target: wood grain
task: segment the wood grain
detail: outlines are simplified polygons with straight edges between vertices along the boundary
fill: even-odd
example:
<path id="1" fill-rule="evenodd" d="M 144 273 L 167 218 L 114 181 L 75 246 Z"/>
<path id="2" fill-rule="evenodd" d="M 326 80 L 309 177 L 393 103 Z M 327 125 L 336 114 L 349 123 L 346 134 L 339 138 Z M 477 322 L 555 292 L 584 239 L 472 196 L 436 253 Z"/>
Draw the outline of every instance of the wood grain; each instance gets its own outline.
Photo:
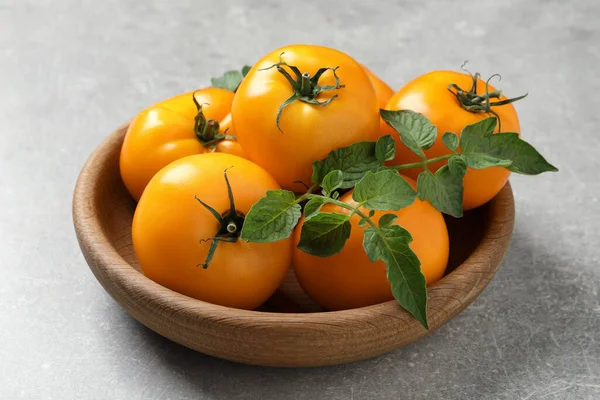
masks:
<path id="1" fill-rule="evenodd" d="M 509 183 L 488 205 L 469 213 L 461 220 L 447 219 L 451 240 L 451 255 L 447 276 L 428 289 L 428 311 L 431 330 L 427 331 L 393 301 L 354 310 L 323 312 L 302 293 L 291 272 L 278 292 L 258 311 L 246 311 L 209 304 L 171 291 L 146 278 L 140 271 L 132 246 L 130 230 L 135 204 L 125 189 L 119 174 L 119 151 L 128 125 L 124 125 L 108 137 L 91 156 L 84 167 L 75 188 L 73 204 L 73 219 L 80 247 L 91 270 L 108 293 L 133 317 L 154 331 L 174 341 L 197 351 L 233 361 L 268 366 L 317 366 L 344 363 L 376 356 L 413 342 L 438 328 L 466 308 L 486 287 L 498 269 L 509 245 L 514 223 L 514 201 Z"/>

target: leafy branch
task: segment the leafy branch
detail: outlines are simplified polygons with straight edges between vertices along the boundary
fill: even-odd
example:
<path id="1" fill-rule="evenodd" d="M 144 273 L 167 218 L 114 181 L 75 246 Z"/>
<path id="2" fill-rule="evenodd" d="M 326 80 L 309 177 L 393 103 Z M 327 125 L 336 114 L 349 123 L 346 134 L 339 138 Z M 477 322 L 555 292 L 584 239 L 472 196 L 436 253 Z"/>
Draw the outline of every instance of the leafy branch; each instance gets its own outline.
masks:
<path id="1" fill-rule="evenodd" d="M 312 187 L 300 197 L 287 190 L 270 191 L 251 208 L 245 219 L 240 238 L 247 241 L 266 242 L 281 240 L 291 235 L 303 212 L 305 217 L 298 246 L 302 250 L 318 257 L 327 257 L 342 251 L 352 229 L 350 218 L 360 218 L 358 226 L 363 229 L 363 247 L 371 262 L 382 260 L 386 265 L 387 276 L 394 296 L 400 305 L 417 319 L 427 329 L 427 295 L 425 278 L 420 269 L 420 262 L 410 247 L 412 237 L 408 231 L 395 223 L 398 216 L 388 212 L 375 221 L 376 211 L 396 211 L 411 205 L 417 197 L 428 201 L 439 211 L 458 217 L 462 216 L 463 179 L 468 168 L 481 169 L 493 166 L 505 167 L 514 172 L 533 175 L 548 171 L 557 171 L 534 148 L 515 133 L 494 134 L 496 119 L 491 117 L 466 127 L 459 136 L 449 132 L 442 134 L 442 141 L 449 150 L 449 154 L 427 160 L 426 151 L 437 141 L 437 130 L 424 115 L 407 110 L 395 111 L 380 110 L 382 118 L 399 133 L 401 142 L 421 158 L 421 162 L 394 166 L 383 165 L 395 157 L 396 147 L 394 139 L 389 135 L 382 137 L 376 142 L 361 142 L 332 151 L 325 159 L 313 162 Z M 423 168 L 417 180 L 417 191 L 397 171 L 416 167 Z M 352 203 L 339 200 L 340 191 L 352 189 Z M 329 202 L 347 212 L 324 212 L 321 207 Z M 429 170 L 428 165 L 446 160 L 446 164 L 434 172 Z"/>

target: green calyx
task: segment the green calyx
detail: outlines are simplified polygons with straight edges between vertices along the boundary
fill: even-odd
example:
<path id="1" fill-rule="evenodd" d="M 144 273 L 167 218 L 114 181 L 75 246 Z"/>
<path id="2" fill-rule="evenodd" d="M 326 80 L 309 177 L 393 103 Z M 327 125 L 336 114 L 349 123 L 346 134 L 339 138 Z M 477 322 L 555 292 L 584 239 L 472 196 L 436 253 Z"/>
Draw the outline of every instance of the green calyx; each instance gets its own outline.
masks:
<path id="1" fill-rule="evenodd" d="M 226 139 L 235 140 L 236 138 L 230 135 L 219 133 L 219 124 L 216 120 L 210 119 L 207 120 L 202 110 L 204 104 L 200 104 L 195 97 L 195 93 L 192 96 L 198 112 L 194 119 L 194 125 L 193 130 L 197 138 L 203 146 L 209 148 L 214 151 L 217 143 Z"/>
<path id="2" fill-rule="evenodd" d="M 276 119 L 277 128 L 283 133 L 279 123 L 284 108 L 293 102 L 297 100 L 310 104 L 325 107 L 338 97 L 337 93 L 323 102 L 316 99 L 322 92 L 338 90 L 346 86 L 340 83 L 339 78 L 336 73 L 337 67 L 325 67 L 321 68 L 312 76 L 307 72 L 302 73 L 296 66 L 290 65 L 281 60 L 284 53 L 281 53 L 279 62 L 268 67 L 258 70 L 262 71 L 274 68 L 286 78 L 292 87 L 294 92 L 291 96 L 280 105 Z M 335 85 L 319 85 L 318 82 L 322 75 L 328 70 L 332 71 L 335 81 Z M 286 67 L 295 75 L 293 77 L 284 67 Z"/>
<path id="3" fill-rule="evenodd" d="M 498 74 L 493 75 L 486 81 L 485 88 L 485 93 L 477 94 L 477 83 L 480 78 L 480 73 L 472 74 L 464 68 L 466 62 L 462 67 L 472 78 L 472 86 L 468 91 L 464 90 L 455 84 L 450 84 L 447 89 L 455 95 L 461 107 L 469 112 L 480 113 L 489 113 L 494 115 L 498 122 L 499 132 L 501 132 L 501 121 L 498 115 L 492 108 L 512 103 L 522 99 L 528 95 L 527 93 L 518 97 L 500 100 L 503 94 L 501 90 L 489 91 L 489 81 L 496 76 L 500 81 L 502 77 Z M 498 101 L 492 101 L 494 99 Z"/>
<path id="4" fill-rule="evenodd" d="M 216 218 L 220 225 L 218 230 L 214 237 L 202 240 L 201 242 L 211 241 L 211 243 L 205 262 L 197 265 L 207 269 L 214 256 L 219 242 L 228 242 L 235 243 L 240 235 L 245 219 L 243 215 L 237 212 L 235 206 L 234 198 L 230 183 L 227 176 L 228 168 L 224 170 L 224 177 L 227 187 L 230 206 L 228 211 L 223 214 L 220 213 L 196 196 L 195 199 Z"/>

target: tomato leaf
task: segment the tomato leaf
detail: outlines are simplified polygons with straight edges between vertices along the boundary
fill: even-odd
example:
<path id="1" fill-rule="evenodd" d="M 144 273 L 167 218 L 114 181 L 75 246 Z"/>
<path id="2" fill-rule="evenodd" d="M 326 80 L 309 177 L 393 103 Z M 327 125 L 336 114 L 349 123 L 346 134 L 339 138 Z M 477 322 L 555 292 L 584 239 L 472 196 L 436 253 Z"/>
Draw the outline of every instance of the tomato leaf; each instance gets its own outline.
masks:
<path id="1" fill-rule="evenodd" d="M 497 121 L 496 117 L 490 117 L 471 125 L 466 126 L 461 133 L 460 143 L 463 158 L 468 167 L 476 169 L 481 169 L 493 166 L 502 166 L 513 172 L 530 175 L 535 175 L 545 172 L 557 170 L 554 166 L 547 162 L 543 156 L 530 144 L 519 138 L 518 134 L 511 132 L 493 133 L 496 127 Z"/>
<path id="2" fill-rule="evenodd" d="M 427 294 L 425 278 L 420 269 L 420 261 L 409 246 L 412 239 L 410 233 L 399 225 L 393 225 L 376 229 L 370 226 L 364 229 L 363 246 L 371 262 L 382 260 L 386 263 L 387 277 L 391 285 L 393 295 L 401 306 L 415 317 L 424 327 L 428 330 L 427 311 Z"/>
<path id="3" fill-rule="evenodd" d="M 384 215 L 380 217 L 378 224 L 380 228 L 382 228 L 390 225 L 394 223 L 398 218 L 395 214 L 384 214 Z"/>
<path id="4" fill-rule="evenodd" d="M 341 251 L 350 235 L 351 227 L 349 220 L 350 216 L 346 214 L 338 213 L 319 213 L 304 221 L 302 228 L 301 235 L 298 248 L 312 255 L 323 257 L 328 257 Z"/>
<path id="5" fill-rule="evenodd" d="M 466 126 L 461 133 L 460 143 L 462 152 L 462 157 L 468 167 L 475 169 L 482 169 L 495 166 L 507 167 L 511 165 L 510 159 L 503 159 L 492 154 L 492 141 L 493 133 L 496 127 L 497 119 L 494 117 L 490 117 L 473 124 Z"/>
<path id="6" fill-rule="evenodd" d="M 447 165 L 449 168 L 452 174 L 456 176 L 457 178 L 460 177 L 460 179 L 464 178 L 464 177 L 466 173 L 467 167 L 463 159 L 459 156 L 453 156 L 448 160 L 448 164 Z"/>
<path id="7" fill-rule="evenodd" d="M 448 164 L 441 167 L 434 175 L 427 169 L 419 174 L 417 181 L 417 188 L 420 200 L 428 200 L 437 210 L 455 217 L 462 217 L 463 179 L 466 172 L 466 167 L 465 163 L 460 156 L 454 156 L 449 159 Z"/>
<path id="8" fill-rule="evenodd" d="M 312 182 L 315 184 L 321 184 L 325 176 L 332 171 L 339 170 L 343 173 L 343 180 L 339 188 L 346 189 L 353 187 L 367 172 L 377 169 L 381 164 L 376 155 L 376 142 L 357 142 L 347 147 L 337 149 L 333 151 L 322 161 L 316 161 L 312 163 L 313 169 Z"/>
<path id="9" fill-rule="evenodd" d="M 394 159 L 396 152 L 396 144 L 394 140 L 391 135 L 387 135 L 382 137 L 377 140 L 375 149 L 376 153 L 376 157 L 380 163 Z"/>
<path id="10" fill-rule="evenodd" d="M 260 243 L 282 240 L 290 236 L 301 215 L 301 206 L 295 202 L 295 196 L 293 192 L 285 190 L 269 190 L 265 196 L 252 206 L 245 218 L 240 237 L 240 239 Z"/>
<path id="11" fill-rule="evenodd" d="M 251 69 L 251 66 L 249 65 L 244 65 L 241 70 L 241 72 L 244 78 L 247 74 L 248 74 Z"/>
<path id="12" fill-rule="evenodd" d="M 319 212 L 322 206 L 325 202 L 325 198 L 321 197 L 313 197 L 305 204 L 304 209 L 304 215 L 306 219 L 309 219 Z"/>
<path id="13" fill-rule="evenodd" d="M 369 210 L 398 210 L 407 206 L 413 203 L 417 194 L 410 184 L 399 175 L 396 171 L 390 170 L 384 170 L 374 173 L 369 171 L 356 185 L 352 195 L 353 200 Z"/>
<path id="14" fill-rule="evenodd" d="M 359 228 L 360 227 L 364 227 L 367 223 L 367 219 L 363 218 L 361 218 L 358 223 Z"/>
<path id="15" fill-rule="evenodd" d="M 328 195 L 340 187 L 343 182 L 343 175 L 342 171 L 338 170 L 333 170 L 324 177 L 321 185 L 324 192 Z"/>
<path id="16" fill-rule="evenodd" d="M 234 70 L 226 71 L 222 77 L 211 78 L 211 85 L 216 88 L 219 88 L 235 92 L 244 78 L 250 70 L 252 66 L 245 65 L 240 71 Z"/>
<path id="17" fill-rule="evenodd" d="M 512 163 L 507 167 L 510 171 L 521 174 L 530 175 L 537 175 L 546 172 L 555 172 L 559 170 L 547 161 L 536 149 L 527 142 L 519 138 L 517 133 L 506 133 L 494 134 L 491 140 L 492 144 L 491 150 L 493 155 L 512 161 Z"/>
<path id="18" fill-rule="evenodd" d="M 436 140 L 437 136 L 437 127 L 433 125 L 424 115 L 410 110 L 398 110 L 392 111 L 383 109 L 379 111 L 383 120 L 400 134 L 401 141 L 412 151 L 419 156 L 424 159 L 425 155 L 423 151 L 430 148 Z"/>
<path id="19" fill-rule="evenodd" d="M 445 132 L 442 136 L 442 140 L 444 144 L 447 148 L 453 152 L 456 152 L 458 148 L 459 142 L 458 136 L 455 133 L 451 132 Z"/>

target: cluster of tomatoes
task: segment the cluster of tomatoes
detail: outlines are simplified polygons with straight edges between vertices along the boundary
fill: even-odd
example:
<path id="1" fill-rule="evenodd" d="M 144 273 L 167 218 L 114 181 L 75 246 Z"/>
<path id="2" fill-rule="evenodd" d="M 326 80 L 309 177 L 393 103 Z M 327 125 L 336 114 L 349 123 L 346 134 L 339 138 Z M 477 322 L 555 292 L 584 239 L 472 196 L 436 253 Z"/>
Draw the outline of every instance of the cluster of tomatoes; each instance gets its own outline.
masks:
<path id="1" fill-rule="evenodd" d="M 345 309 L 378 303 L 393 299 L 383 261 L 372 263 L 362 249 L 363 233 L 357 228 L 360 218 L 355 214 L 350 220 L 354 229 L 344 249 L 331 257 L 320 258 L 297 249 L 302 219 L 292 237 L 271 243 L 247 242 L 239 239 L 240 225 L 252 206 L 270 190 L 284 189 L 300 192 L 310 185 L 313 161 L 324 159 L 331 151 L 362 141 L 373 141 L 390 133 L 397 142 L 396 156 L 389 164 L 409 164 L 420 160 L 400 140 L 399 134 L 381 120 L 378 109 L 409 109 L 423 114 L 442 132 L 460 133 L 464 127 L 490 115 L 470 111 L 448 87 L 470 88 L 473 93 L 495 90 L 469 74 L 444 71 L 431 72 L 415 79 L 396 92 L 353 58 L 337 50 L 313 45 L 294 45 L 279 49 L 265 56 L 250 69 L 235 91 L 212 87 L 180 95 L 154 105 L 138 114 L 129 127 L 123 144 L 120 161 L 121 176 L 132 197 L 138 201 L 132 228 L 133 243 L 138 260 L 146 276 L 166 287 L 194 298 L 226 306 L 249 309 L 257 308 L 273 294 L 292 265 L 301 286 L 320 305 L 329 310 Z M 426 201 L 417 200 L 414 204 L 394 213 L 399 224 L 411 233 L 413 240 L 410 246 L 421 262 L 421 268 L 428 285 L 439 280 L 445 272 L 449 250 L 448 232 L 442 215 Z M 468 170 L 464 180 L 464 210 L 478 207 L 493 198 L 504 186 L 510 173 L 506 168 L 493 167 L 482 170 Z M 512 103 L 496 109 L 503 131 L 519 132 L 519 123 Z M 428 158 L 434 158 L 450 152 L 439 140 L 425 152 Z M 420 168 L 403 170 L 406 180 L 413 185 Z M 350 212 L 335 205 L 326 204 L 323 211 Z M 352 203 L 351 193 L 342 194 L 340 201 Z M 433 172 L 445 162 L 429 166 Z"/>

